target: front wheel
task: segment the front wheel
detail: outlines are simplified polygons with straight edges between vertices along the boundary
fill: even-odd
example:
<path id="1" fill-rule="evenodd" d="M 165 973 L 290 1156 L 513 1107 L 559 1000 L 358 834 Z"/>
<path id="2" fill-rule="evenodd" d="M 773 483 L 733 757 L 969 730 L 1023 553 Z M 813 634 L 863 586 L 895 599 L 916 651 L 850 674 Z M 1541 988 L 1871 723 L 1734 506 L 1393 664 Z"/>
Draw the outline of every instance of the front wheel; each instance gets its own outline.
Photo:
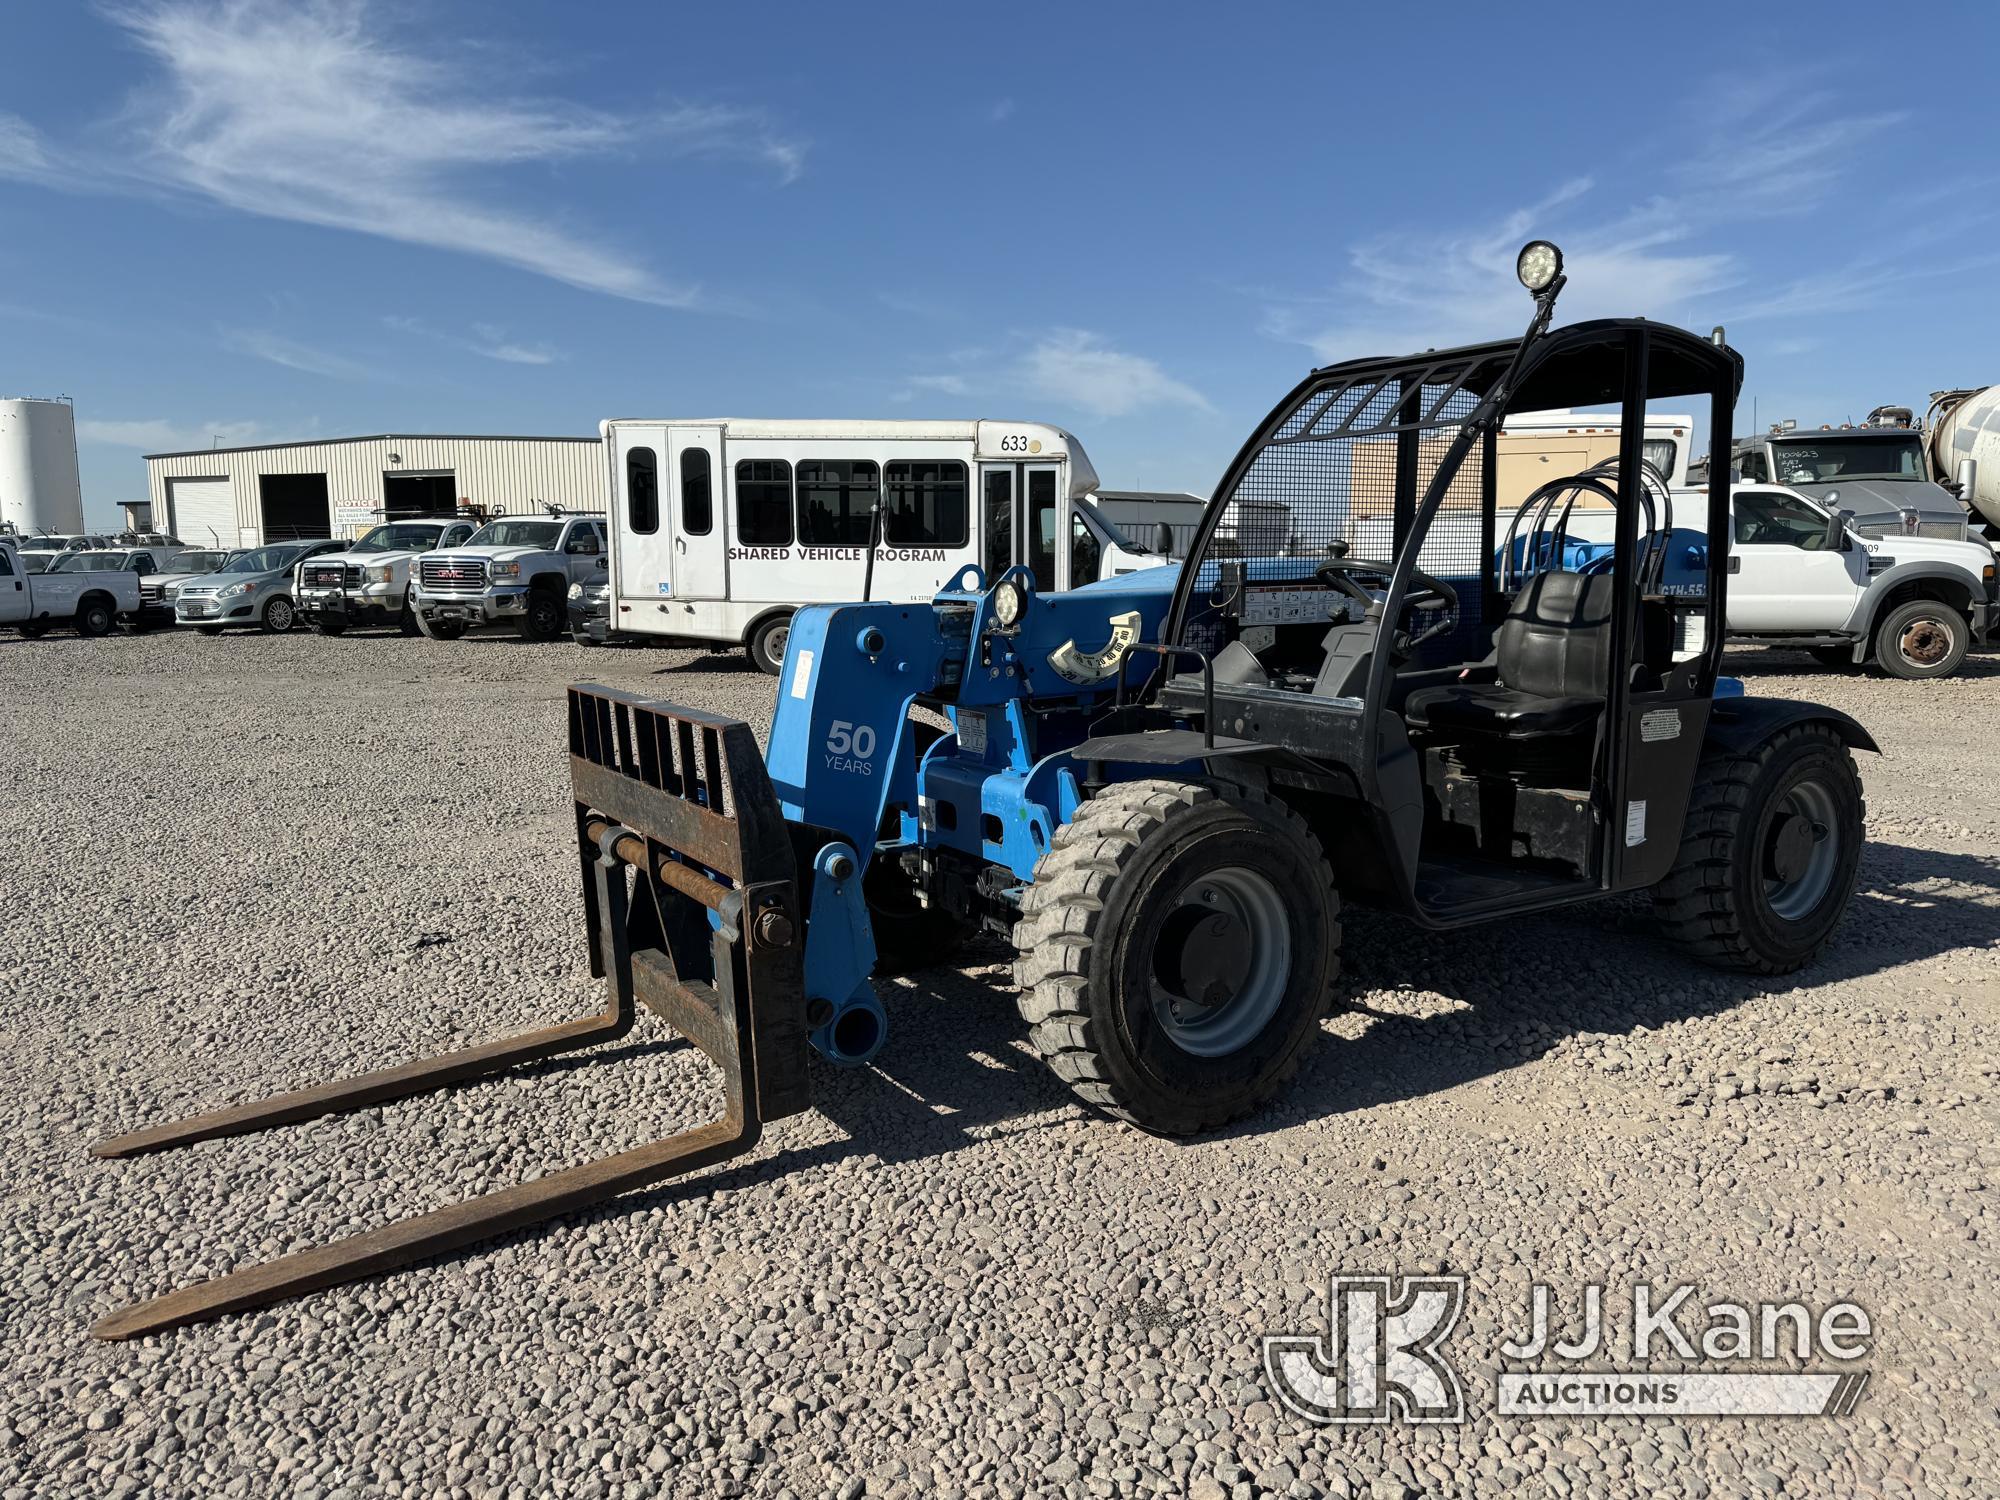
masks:
<path id="1" fill-rule="evenodd" d="M 288 633 L 296 622 L 296 610 L 292 601 L 282 596 L 269 601 L 262 611 L 259 622 L 261 629 L 267 633 Z"/>
<path id="2" fill-rule="evenodd" d="M 408 593 L 406 592 L 397 620 L 397 628 L 403 636 L 415 636 L 421 633 L 417 617 Z"/>
<path id="3" fill-rule="evenodd" d="M 1749 753 L 1709 752 L 1698 769 L 1675 866 L 1653 892 L 1655 909 L 1668 936 L 1699 958 L 1721 967 L 1774 975 L 1793 972 L 1820 954 L 1844 914 L 1857 880 L 1865 813 L 1861 783 L 1852 755 L 1836 733 L 1823 722 L 1790 725 Z"/>
<path id="4" fill-rule="evenodd" d="M 789 614 L 765 619 L 753 629 L 746 643 L 746 650 L 752 664 L 765 673 L 775 676 L 781 672 L 791 623 Z"/>
<path id="5" fill-rule="evenodd" d="M 530 592 L 522 622 L 521 635 L 524 640 L 538 643 L 554 641 L 562 635 L 566 624 L 566 604 L 562 597 L 546 589 L 537 589 Z"/>
<path id="6" fill-rule="evenodd" d="M 1295 811 L 1259 790 L 1227 783 L 1140 780 L 1116 786 L 1083 805 L 1041 859 L 1015 929 L 1020 1006 L 1036 1048 L 1082 1099 L 1149 1131 L 1180 1136 L 1214 1128 L 1254 1112 L 1295 1074 L 1329 1010 L 1338 965 L 1339 903 L 1331 871 L 1316 839 Z"/>
<path id="7" fill-rule="evenodd" d="M 1927 679 L 1949 676 L 1959 669 L 1970 645 L 1970 629 L 1964 617 L 1952 605 L 1933 599 L 1917 599 L 1892 609 L 1879 621 L 1875 641 L 1875 657 L 1888 674 L 1905 679 Z"/>

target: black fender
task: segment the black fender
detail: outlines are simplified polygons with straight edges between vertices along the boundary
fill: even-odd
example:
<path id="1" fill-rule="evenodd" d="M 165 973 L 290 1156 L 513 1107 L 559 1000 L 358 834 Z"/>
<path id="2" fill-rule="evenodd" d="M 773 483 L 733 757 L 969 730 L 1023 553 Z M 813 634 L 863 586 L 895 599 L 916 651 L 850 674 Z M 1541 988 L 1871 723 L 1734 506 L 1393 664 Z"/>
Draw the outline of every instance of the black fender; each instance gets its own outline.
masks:
<path id="1" fill-rule="evenodd" d="M 1828 725 L 1848 748 L 1881 754 L 1879 745 L 1860 723 L 1842 711 L 1803 701 L 1748 696 L 1717 699 L 1712 704 L 1704 742 L 1732 753 L 1749 753 L 1780 731 L 1795 724 L 1816 722 Z"/>

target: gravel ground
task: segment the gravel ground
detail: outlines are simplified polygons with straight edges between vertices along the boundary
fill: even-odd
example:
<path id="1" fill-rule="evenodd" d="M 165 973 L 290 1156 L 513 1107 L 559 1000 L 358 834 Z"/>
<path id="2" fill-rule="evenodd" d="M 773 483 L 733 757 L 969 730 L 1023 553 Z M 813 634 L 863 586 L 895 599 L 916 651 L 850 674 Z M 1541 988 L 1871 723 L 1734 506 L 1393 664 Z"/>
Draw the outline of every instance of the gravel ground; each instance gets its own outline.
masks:
<path id="1" fill-rule="evenodd" d="M 1851 915 L 1825 961 L 1790 982 L 1716 975 L 1663 948 L 1631 901 L 1436 941 L 1384 917 L 1350 913 L 1344 1014 L 1280 1108 L 1224 1137 L 1174 1145 L 1090 1116 L 1026 1051 L 997 945 L 966 968 L 890 982 L 891 1043 L 877 1069 L 816 1073 L 817 1111 L 778 1124 L 746 1162 L 385 1279 L 131 1345 L 92 1344 L 89 1322 L 126 1301 L 666 1134 L 705 1117 L 718 1095 L 698 1057 L 645 1027 L 626 1043 L 431 1098 L 130 1162 L 92 1161 L 96 1136 L 588 1012 L 598 1001 L 585 974 L 563 761 L 562 686 L 586 677 L 764 721 L 773 687 L 729 657 L 373 637 L 0 639 L 1 825 L 12 831 L 0 965 L 0 1132 L 9 1142 L 0 1242 L 0 1496 L 1031 1495 L 2000 1495 L 1995 1068 L 2000 1055 L 1999 664 L 1935 685 L 1824 673 L 1799 655 L 1739 654 L 1751 692 L 1809 697 L 1854 711 L 1890 752 L 1864 761 L 1872 841 Z M 1494 1347 L 1524 1325 L 1529 1283 L 1552 1282 L 1567 1317 L 1586 1283 L 1697 1282 L 1704 1298 L 1861 1302 L 1878 1330 L 1866 1398 L 1841 1420 L 1504 1420 L 1493 1415 Z M 1310 1427 L 1278 1405 L 1260 1367 L 1262 1334 L 1324 1330 L 1328 1273 L 1443 1269 L 1470 1276 L 1467 1317 L 1450 1339 L 1474 1409 L 1462 1427 Z"/>

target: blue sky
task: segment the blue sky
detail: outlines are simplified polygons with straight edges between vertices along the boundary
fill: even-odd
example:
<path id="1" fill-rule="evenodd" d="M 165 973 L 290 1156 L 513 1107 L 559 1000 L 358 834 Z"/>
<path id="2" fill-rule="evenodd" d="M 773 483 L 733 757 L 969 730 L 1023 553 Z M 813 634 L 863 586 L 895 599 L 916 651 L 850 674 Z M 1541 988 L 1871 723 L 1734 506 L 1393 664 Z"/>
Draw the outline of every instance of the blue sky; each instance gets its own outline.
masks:
<path id="1" fill-rule="evenodd" d="M 1557 238 L 1570 262 L 1564 319 L 1632 313 L 1730 333 L 1750 372 L 1739 419 L 1838 420 L 1943 387 L 2000 380 L 1996 122 L 1988 96 L 2000 9 L 1972 5 L 1904 26 L 1874 7 L 1429 7 L 1414 30 L 1390 7 L 709 6 L 134 0 L 8 7 L 0 77 L 0 393 L 74 396 L 89 517 L 144 494 L 143 451 L 384 431 L 589 433 L 604 415 L 1009 416 L 1057 421 L 1080 433 L 1107 486 L 1207 489 L 1259 417 L 1313 363 L 1518 332 L 1528 308 L 1510 266 L 1525 237 Z"/>

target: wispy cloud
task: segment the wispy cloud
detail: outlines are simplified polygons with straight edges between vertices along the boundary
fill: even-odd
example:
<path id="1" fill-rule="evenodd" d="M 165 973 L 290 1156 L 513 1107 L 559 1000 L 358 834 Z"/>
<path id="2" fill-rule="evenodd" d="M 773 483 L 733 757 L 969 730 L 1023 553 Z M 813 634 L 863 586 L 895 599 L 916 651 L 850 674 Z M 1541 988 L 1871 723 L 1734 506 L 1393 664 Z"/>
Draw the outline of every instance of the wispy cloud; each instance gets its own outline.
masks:
<path id="1" fill-rule="evenodd" d="M 216 446 L 237 446 L 252 443 L 264 435 L 264 428 L 255 421 L 225 421 L 182 423 L 164 418 L 141 419 L 78 419 L 75 425 L 80 441 L 153 452 Z"/>
<path id="2" fill-rule="evenodd" d="M 1265 332 L 1307 345 L 1323 360 L 1519 333 L 1530 310 L 1513 278 L 1513 259 L 1526 238 L 1552 235 L 1563 244 L 1569 281 L 1559 310 L 1562 322 L 1645 311 L 1646 315 L 1695 327 L 1723 319 L 1837 310 L 1871 294 L 1846 268 L 1798 271 L 1794 257 L 1781 280 L 1760 269 L 1743 248 L 1745 223 L 1774 215 L 1803 215 L 1826 200 L 1864 146 L 1904 118 L 1892 112 L 1840 113 L 1840 95 L 1789 79 L 1779 86 L 1768 80 L 1720 80 L 1698 93 L 1687 114 L 1705 123 L 1674 167 L 1616 171 L 1617 188 L 1590 174 L 1560 181 L 1517 210 L 1460 227 L 1416 226 L 1357 242 L 1348 248 L 1346 272 L 1329 288 L 1305 294 L 1260 294 Z"/>
<path id="3" fill-rule="evenodd" d="M 1213 409 L 1203 394 L 1166 372 L 1154 359 L 1113 348 L 1097 333 L 1075 329 L 1057 329 L 1018 338 L 1005 350 L 968 349 L 947 357 L 949 368 L 916 374 L 902 381 L 890 399 L 904 403 L 929 392 L 961 397 L 1027 398 L 1102 418 L 1122 417 L 1151 408 L 1175 407 L 1206 412 Z"/>
<path id="4" fill-rule="evenodd" d="M 469 337 L 433 328 L 415 317 L 390 316 L 383 319 L 385 326 L 400 332 L 433 340 L 498 362 L 536 366 L 551 364 L 568 357 L 548 344 L 520 342 L 510 339 L 503 327 L 490 323 L 473 323 Z"/>
<path id="5" fill-rule="evenodd" d="M 220 334 L 223 347 L 231 351 L 301 372 L 335 379 L 356 381 L 389 379 L 384 371 L 352 359 L 315 348 L 264 329 L 221 329 Z"/>
<path id="6" fill-rule="evenodd" d="M 802 171 L 805 150 L 757 111 L 688 103 L 647 113 L 614 114 L 571 102 L 510 96 L 491 87 L 495 67 L 463 68 L 452 47 L 399 41 L 392 13 L 365 0 L 141 0 L 110 12 L 159 70 L 115 124 L 130 149 L 117 156 L 57 150 L 20 120 L 0 115 L 0 175 L 99 190 L 184 192 L 242 212 L 352 231 L 496 261 L 588 290 L 676 308 L 705 304 L 700 286 L 667 278 L 636 255 L 511 203 L 491 182 L 494 169 L 606 156 L 723 157 L 756 162 L 785 184 Z"/>

